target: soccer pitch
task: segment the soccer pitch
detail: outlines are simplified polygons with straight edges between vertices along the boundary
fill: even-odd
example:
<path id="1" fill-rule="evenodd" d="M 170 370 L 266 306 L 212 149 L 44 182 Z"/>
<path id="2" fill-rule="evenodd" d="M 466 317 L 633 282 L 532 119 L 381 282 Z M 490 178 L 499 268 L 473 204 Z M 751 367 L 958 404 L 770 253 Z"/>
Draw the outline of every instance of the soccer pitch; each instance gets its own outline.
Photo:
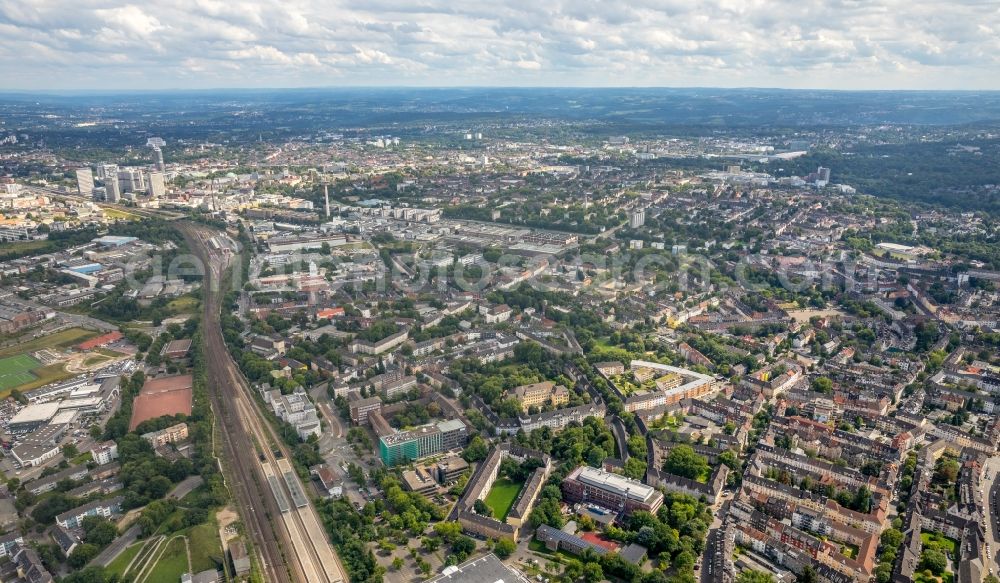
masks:
<path id="1" fill-rule="evenodd" d="M 29 355 L 23 354 L 0 359 L 0 390 L 6 390 L 35 380 L 37 377 L 29 371 L 41 366 L 39 362 Z"/>

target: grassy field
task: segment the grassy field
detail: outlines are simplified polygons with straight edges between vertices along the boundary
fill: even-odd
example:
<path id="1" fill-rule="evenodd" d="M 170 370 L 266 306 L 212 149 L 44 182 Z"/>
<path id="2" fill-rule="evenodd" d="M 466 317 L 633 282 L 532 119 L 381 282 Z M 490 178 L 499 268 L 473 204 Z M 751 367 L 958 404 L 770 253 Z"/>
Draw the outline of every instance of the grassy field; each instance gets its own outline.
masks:
<path id="1" fill-rule="evenodd" d="M 100 354 L 96 354 L 88 357 L 83 361 L 83 366 L 93 366 L 107 361 L 111 359 L 110 357 Z"/>
<path id="2" fill-rule="evenodd" d="M 921 532 L 921 537 L 922 543 L 925 548 L 934 548 L 944 553 L 951 554 L 954 558 L 956 555 L 957 541 L 947 537 L 940 533 L 936 532 L 926 532 Z"/>
<path id="3" fill-rule="evenodd" d="M 512 506 L 520 491 L 522 484 L 517 483 L 505 478 L 498 478 L 494 483 L 490 491 L 485 500 L 486 505 L 492 510 L 494 517 L 501 521 L 505 520 Z"/>
<path id="4" fill-rule="evenodd" d="M 113 219 L 136 220 L 142 220 L 141 216 L 118 209 L 107 207 L 102 207 L 102 209 L 108 218 Z"/>
<path id="5" fill-rule="evenodd" d="M 11 256 L 23 253 L 43 250 L 47 248 L 49 242 L 46 240 L 40 240 L 38 241 L 28 241 L 8 242 L 0 244 L 0 258 Z"/>
<path id="6" fill-rule="evenodd" d="M 914 576 L 914 583 L 951 583 L 953 579 L 953 574 L 949 572 L 943 573 L 942 577 L 936 577 L 932 575 L 928 575 L 923 571 L 917 571 Z"/>
<path id="7" fill-rule="evenodd" d="M 190 313 L 196 313 L 200 303 L 198 299 L 190 296 L 182 296 L 168 302 L 167 307 L 173 314 Z"/>
<path id="8" fill-rule="evenodd" d="M 0 349 L 0 357 L 10 356 L 32 352 L 46 348 L 55 349 L 64 349 L 97 336 L 97 332 L 80 328 L 70 328 L 39 338 L 25 339 L 25 341 L 5 348 Z"/>
<path id="9" fill-rule="evenodd" d="M 120 577 L 125 574 L 125 570 L 134 557 L 138 554 L 145 542 L 139 542 L 128 547 L 108 565 L 107 570 L 108 574 L 116 574 Z"/>
<path id="10" fill-rule="evenodd" d="M 189 572 L 187 555 L 183 538 L 178 537 L 171 540 L 146 579 L 144 583 L 177 583 L 185 572 Z"/>
<path id="11" fill-rule="evenodd" d="M 71 378 L 75 375 L 66 371 L 64 365 L 60 363 L 54 364 L 34 369 L 32 373 L 36 378 L 29 382 L 5 389 L 0 390 L 0 399 L 5 398 L 9 395 L 11 390 L 15 388 L 22 392 L 29 391 L 51 383 L 57 382 Z"/>
<path id="12" fill-rule="evenodd" d="M 206 570 L 220 568 L 223 561 L 223 553 L 217 525 L 214 519 L 206 523 L 196 526 L 190 530 L 189 535 L 191 554 L 192 570 L 196 573 Z"/>
<path id="13" fill-rule="evenodd" d="M 43 366 L 29 354 L 44 349 L 62 350 L 98 335 L 95 332 L 81 328 L 70 328 L 44 337 L 26 339 L 22 342 L 0 349 L 0 398 L 6 398 L 12 389 L 23 391 L 29 391 L 42 386 L 70 378 L 74 375 L 66 371 L 63 363 L 57 363 Z"/>
<path id="14" fill-rule="evenodd" d="M 26 354 L 21 354 L 16 356 L 12 356 L 0 359 L 0 391 L 8 390 L 21 385 L 29 383 L 37 378 L 30 372 L 39 366 L 39 361 Z"/>

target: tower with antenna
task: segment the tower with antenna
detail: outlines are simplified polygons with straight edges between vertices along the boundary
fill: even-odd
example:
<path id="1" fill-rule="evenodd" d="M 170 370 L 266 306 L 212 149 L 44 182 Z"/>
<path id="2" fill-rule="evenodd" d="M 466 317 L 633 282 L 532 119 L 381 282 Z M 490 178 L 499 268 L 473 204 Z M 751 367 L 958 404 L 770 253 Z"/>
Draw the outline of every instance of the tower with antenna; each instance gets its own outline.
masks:
<path id="1" fill-rule="evenodd" d="M 328 183 L 324 183 L 324 202 L 325 216 L 329 221 L 330 215 L 330 208 L 328 187 Z"/>
<path id="2" fill-rule="evenodd" d="M 212 212 L 218 212 L 218 207 L 215 188 L 216 182 L 216 178 L 212 177 L 211 182 L 210 190 L 212 205 Z"/>

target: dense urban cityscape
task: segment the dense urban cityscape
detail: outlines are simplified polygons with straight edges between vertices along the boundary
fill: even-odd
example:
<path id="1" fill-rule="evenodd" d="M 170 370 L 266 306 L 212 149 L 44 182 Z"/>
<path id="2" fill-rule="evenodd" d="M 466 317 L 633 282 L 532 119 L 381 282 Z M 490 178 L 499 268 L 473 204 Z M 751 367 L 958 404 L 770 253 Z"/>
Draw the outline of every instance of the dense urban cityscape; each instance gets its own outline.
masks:
<path id="1" fill-rule="evenodd" d="M 1000 131 L 994 94 L 943 94 L 963 108 L 941 106 L 942 94 L 839 94 L 836 106 L 824 92 L 627 91 L 586 98 L 583 90 L 505 90 L 477 109 L 475 91 L 373 90 L 369 93 L 167 95 L 154 106 L 131 96 L 0 100 L 0 471 L 0 582 L 394 582 L 889 583 L 996 583 L 1000 561 L 1000 325 Z M 567 113 L 578 98 L 603 102 L 592 114 Z M 725 97 L 728 121 L 712 122 L 709 112 Z M 645 104 L 657 120 L 614 112 Z M 784 103 L 788 122 L 777 121 L 766 104 Z"/>

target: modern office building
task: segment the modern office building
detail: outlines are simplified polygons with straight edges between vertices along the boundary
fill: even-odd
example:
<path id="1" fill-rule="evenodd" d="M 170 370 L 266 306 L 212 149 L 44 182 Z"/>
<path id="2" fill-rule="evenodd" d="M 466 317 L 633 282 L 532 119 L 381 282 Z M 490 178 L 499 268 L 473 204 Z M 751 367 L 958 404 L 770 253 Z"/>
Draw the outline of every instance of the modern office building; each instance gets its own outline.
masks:
<path id="1" fill-rule="evenodd" d="M 655 513 L 662 504 L 664 499 L 663 494 L 654 488 L 635 480 L 588 466 L 580 466 L 563 479 L 562 488 L 565 500 L 574 503 L 591 503 L 627 515 L 638 510 Z"/>
<path id="2" fill-rule="evenodd" d="M 117 173 L 106 174 L 105 183 L 105 201 L 112 203 L 118 203 L 121 199 L 121 185 L 120 185 L 117 177 Z"/>
<path id="3" fill-rule="evenodd" d="M 164 173 L 160 171 L 154 171 L 149 174 L 148 194 L 153 198 L 160 198 L 166 194 Z"/>
<path id="4" fill-rule="evenodd" d="M 105 163 L 97 166 L 97 178 L 103 181 L 108 179 L 108 177 L 112 176 L 116 177 L 118 170 L 118 164 L 109 164 Z"/>
<path id="5" fill-rule="evenodd" d="M 634 229 L 639 228 L 643 226 L 645 221 L 645 209 L 639 208 L 633 210 L 630 215 L 630 227 Z"/>
<path id="6" fill-rule="evenodd" d="M 467 439 L 467 428 L 461 421 L 451 420 L 432 425 L 422 426 L 409 431 L 381 435 L 379 439 L 379 452 L 381 458 L 386 467 L 408 462 L 454 448 L 464 446 Z"/>
<path id="7" fill-rule="evenodd" d="M 154 159 L 154 163 L 156 168 L 159 172 L 165 172 L 165 165 L 162 151 L 160 147 L 154 147 L 153 150 Z"/>
<path id="8" fill-rule="evenodd" d="M 146 191 L 147 187 L 144 173 L 138 168 L 125 168 L 118 171 L 118 179 L 122 192 L 130 192 L 137 193 Z"/>
<path id="9" fill-rule="evenodd" d="M 89 168 L 77 168 L 76 173 L 79 194 L 88 198 L 93 196 L 94 188 L 94 179 L 92 170 Z"/>

